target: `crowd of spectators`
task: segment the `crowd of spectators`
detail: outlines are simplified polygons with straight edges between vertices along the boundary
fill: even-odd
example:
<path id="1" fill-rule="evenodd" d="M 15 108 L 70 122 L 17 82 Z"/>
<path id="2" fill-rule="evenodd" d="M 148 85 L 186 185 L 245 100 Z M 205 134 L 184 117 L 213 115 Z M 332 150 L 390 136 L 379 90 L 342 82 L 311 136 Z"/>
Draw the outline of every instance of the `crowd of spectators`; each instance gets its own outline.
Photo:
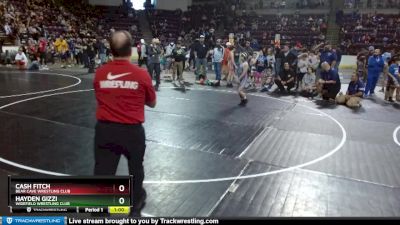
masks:
<path id="1" fill-rule="evenodd" d="M 40 61 L 42 69 L 47 69 L 47 62 L 53 63 L 60 60 L 62 67 L 74 65 L 81 65 L 84 67 L 90 67 L 92 55 L 96 55 L 100 63 L 106 62 L 109 54 L 108 44 L 106 40 L 111 32 L 117 29 L 130 30 L 134 39 L 138 41 L 141 35 L 135 10 L 129 5 L 122 5 L 118 7 L 97 7 L 86 4 L 81 0 L 54 0 L 50 1 L 38 0 L 27 0 L 23 1 L 11 0 L 0 1 L 0 11 L 5 17 L 0 18 L 0 24 L 4 32 L 0 37 L 0 44 L 6 42 L 20 46 L 23 53 L 29 58 L 31 62 Z M 14 58 L 11 52 L 0 52 L 3 63 L 7 63 Z"/>
<path id="2" fill-rule="evenodd" d="M 345 4 L 344 7 L 348 9 L 353 9 L 358 8 L 356 9 L 367 8 L 381 9 L 386 8 L 400 8 L 400 1 L 398 0 L 384 0 L 378 1 L 366 0 L 345 0 Z"/>
<path id="3" fill-rule="evenodd" d="M 246 10 L 269 9 L 308 9 L 325 8 L 330 6 L 330 1 L 324 0 L 278 0 L 280 1 L 272 0 L 252 0 L 248 1 L 238 0 L 227 0 L 222 2 L 223 4 L 229 6 L 231 10 Z"/>
<path id="4" fill-rule="evenodd" d="M 350 14 L 343 14 L 343 12 L 338 12 L 337 17 L 337 21 L 341 28 L 339 36 L 342 48 L 349 54 L 355 55 L 356 54 L 363 49 L 366 49 L 370 46 L 374 46 L 382 49 L 398 49 L 399 47 L 398 38 L 400 34 L 400 15 L 387 15 L 375 13 L 361 14 L 357 11 L 355 11 Z"/>
<path id="5" fill-rule="evenodd" d="M 230 33 L 234 33 L 237 39 L 244 38 L 257 40 L 262 45 L 274 43 L 276 39 L 276 34 L 279 34 L 281 42 L 290 42 L 293 46 L 296 42 L 300 42 L 308 46 L 311 46 L 320 43 L 326 39 L 327 26 L 326 17 L 323 15 L 301 15 L 296 13 L 293 15 L 271 15 L 265 16 L 247 15 L 247 14 L 236 18 L 226 31 L 226 34 Z"/>
<path id="6" fill-rule="evenodd" d="M 159 37 L 162 44 L 164 45 L 178 39 L 183 40 L 186 45 L 190 45 L 190 43 L 200 35 L 205 35 L 205 42 L 215 43 L 215 34 L 219 31 L 220 36 L 222 32 L 226 36 L 234 32 L 236 41 L 243 39 L 253 40 L 259 44 L 256 45 L 264 45 L 273 43 L 277 39 L 276 34 L 281 34 L 278 38 L 283 42 L 290 42 L 292 45 L 299 41 L 305 45 L 310 46 L 323 42 L 326 38 L 327 26 L 327 15 L 320 14 L 310 15 L 301 15 L 298 10 L 292 15 L 284 15 L 280 14 L 276 15 L 259 16 L 253 11 L 246 10 L 247 1 L 235 0 L 225 0 L 215 4 L 192 5 L 185 13 L 179 10 L 173 11 L 156 10 L 152 9 L 147 11 L 154 37 Z M 299 1 L 298 4 L 306 5 L 311 4 L 325 4 L 324 1 Z M 224 30 L 220 30 L 223 26 Z"/>
<path id="7" fill-rule="evenodd" d="M 151 27 L 152 33 L 154 37 L 159 37 L 160 41 L 164 44 L 168 42 L 176 39 L 179 32 L 181 28 L 181 21 L 182 11 L 180 10 L 171 11 L 167 10 L 162 10 L 150 9 L 146 11 L 147 17 Z"/>

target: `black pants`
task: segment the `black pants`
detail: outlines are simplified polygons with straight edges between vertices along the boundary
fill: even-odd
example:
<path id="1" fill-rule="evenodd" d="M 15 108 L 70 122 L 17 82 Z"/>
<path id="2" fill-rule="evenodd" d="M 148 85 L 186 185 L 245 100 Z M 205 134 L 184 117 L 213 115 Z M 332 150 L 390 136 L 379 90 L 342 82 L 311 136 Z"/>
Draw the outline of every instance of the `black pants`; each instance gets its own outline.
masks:
<path id="1" fill-rule="evenodd" d="M 99 121 L 96 125 L 95 130 L 95 162 L 94 175 L 115 175 L 121 155 L 125 155 L 128 160 L 129 174 L 134 176 L 133 177 L 134 182 L 132 186 L 132 199 L 133 204 L 139 201 L 144 193 L 143 192 L 143 186 L 144 174 L 143 161 L 146 147 L 145 142 L 145 132 L 143 127 L 141 124 L 137 125 L 128 125 L 109 122 L 103 122 Z"/>
<path id="2" fill-rule="evenodd" d="M 149 64 L 149 73 L 152 78 L 153 78 L 155 72 L 155 76 L 156 84 L 158 87 L 160 84 L 160 74 L 161 72 L 160 63 L 153 63 Z"/>
<path id="3" fill-rule="evenodd" d="M 78 65 L 79 65 L 83 64 L 82 59 L 82 53 L 80 52 L 78 53 L 74 56 L 77 66 Z"/>
<path id="4" fill-rule="evenodd" d="M 300 84 L 301 81 L 302 83 L 303 78 L 305 74 L 306 73 L 299 73 L 297 74 L 296 85 L 296 89 L 298 89 Z"/>
<path id="5" fill-rule="evenodd" d="M 41 52 L 40 55 L 40 64 L 43 65 L 47 65 L 47 61 L 46 52 Z"/>
<path id="6" fill-rule="evenodd" d="M 317 96 L 317 93 L 314 91 L 307 91 L 303 90 L 301 93 L 302 96 L 308 98 Z"/>
<path id="7" fill-rule="evenodd" d="M 281 80 L 276 79 L 275 82 L 278 87 L 279 88 L 281 92 L 285 92 L 285 88 L 284 85 L 283 85 Z M 288 93 L 289 92 L 291 88 L 292 89 L 295 85 L 295 82 L 293 81 L 291 82 L 286 84 L 287 88 Z"/>
<path id="8" fill-rule="evenodd" d="M 337 95 L 340 91 L 341 87 L 341 84 L 325 84 L 323 87 L 323 93 L 322 95 L 323 99 L 327 100 L 331 99 L 335 99 Z"/>
<path id="9" fill-rule="evenodd" d="M 148 64 L 147 57 L 142 57 L 144 58 L 140 58 L 139 61 L 139 66 L 140 68 L 143 64 L 146 65 L 147 69 L 148 68 Z"/>
<path id="10" fill-rule="evenodd" d="M 87 52 L 84 51 L 82 54 L 82 59 L 81 60 L 83 61 L 85 68 L 89 68 L 89 58 Z"/>
<path id="11" fill-rule="evenodd" d="M 95 56 L 91 56 L 91 58 L 89 55 L 89 66 L 88 73 L 95 73 Z"/>

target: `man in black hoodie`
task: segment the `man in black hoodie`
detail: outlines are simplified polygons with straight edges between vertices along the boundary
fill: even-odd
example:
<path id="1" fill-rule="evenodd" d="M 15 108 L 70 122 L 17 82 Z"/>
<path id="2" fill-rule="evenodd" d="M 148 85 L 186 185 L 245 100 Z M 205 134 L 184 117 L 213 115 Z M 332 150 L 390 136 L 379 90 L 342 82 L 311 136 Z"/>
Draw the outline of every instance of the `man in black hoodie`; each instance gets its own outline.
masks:
<path id="1" fill-rule="evenodd" d="M 281 59 L 281 72 L 284 68 L 285 63 L 288 63 L 292 70 L 294 70 L 297 68 L 293 68 L 293 65 L 295 65 L 295 61 L 297 60 L 297 56 L 294 55 L 290 50 L 288 45 L 285 45 L 282 49 L 279 54 L 279 58 Z"/>
<path id="2" fill-rule="evenodd" d="M 284 67 L 277 78 L 275 78 L 275 82 L 282 93 L 285 93 L 286 91 L 287 90 L 288 93 L 290 93 L 290 91 L 295 85 L 295 73 L 290 67 L 290 65 L 287 61 L 285 64 L 284 62 Z M 285 85 L 288 88 L 285 91 Z"/>

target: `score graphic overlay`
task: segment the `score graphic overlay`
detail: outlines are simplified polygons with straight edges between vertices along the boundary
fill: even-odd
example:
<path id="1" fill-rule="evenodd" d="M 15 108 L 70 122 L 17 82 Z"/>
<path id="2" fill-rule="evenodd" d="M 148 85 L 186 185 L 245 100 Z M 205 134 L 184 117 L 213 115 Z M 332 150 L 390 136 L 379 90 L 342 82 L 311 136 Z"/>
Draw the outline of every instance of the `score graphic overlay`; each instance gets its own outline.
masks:
<path id="1" fill-rule="evenodd" d="M 131 198 L 131 191 L 132 177 L 63 177 L 33 178 L 19 177 L 9 176 L 8 182 L 9 184 L 9 198 L 8 205 L 12 213 L 65 213 L 69 212 L 78 213 L 101 213 L 124 214 L 129 214 L 132 205 Z"/>

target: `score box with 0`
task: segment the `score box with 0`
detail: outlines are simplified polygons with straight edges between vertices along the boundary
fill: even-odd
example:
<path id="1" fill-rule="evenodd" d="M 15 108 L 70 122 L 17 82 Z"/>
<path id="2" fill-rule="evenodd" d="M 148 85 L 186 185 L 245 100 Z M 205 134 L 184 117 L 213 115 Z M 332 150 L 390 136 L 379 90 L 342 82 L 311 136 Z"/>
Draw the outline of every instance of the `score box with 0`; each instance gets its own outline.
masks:
<path id="1" fill-rule="evenodd" d="M 130 196 L 124 195 L 75 195 L 49 196 L 27 195 L 23 195 L 17 194 L 11 196 L 11 203 L 9 206 L 15 207 L 19 207 L 23 206 L 32 207 L 60 206 L 67 207 L 87 207 L 114 206 L 131 206 L 131 200 Z"/>
<path id="2" fill-rule="evenodd" d="M 131 192 L 132 176 L 126 177 L 49 177 L 31 178 L 9 176 L 9 206 L 14 207 L 97 207 L 120 206 L 131 206 Z"/>
<path id="3" fill-rule="evenodd" d="M 131 190 L 132 176 L 116 177 L 48 177 L 32 178 L 9 176 L 9 194 L 21 194 L 44 195 L 66 195 L 70 194 L 75 195 L 90 195 L 94 194 L 96 195 L 107 194 L 130 194 Z"/>

